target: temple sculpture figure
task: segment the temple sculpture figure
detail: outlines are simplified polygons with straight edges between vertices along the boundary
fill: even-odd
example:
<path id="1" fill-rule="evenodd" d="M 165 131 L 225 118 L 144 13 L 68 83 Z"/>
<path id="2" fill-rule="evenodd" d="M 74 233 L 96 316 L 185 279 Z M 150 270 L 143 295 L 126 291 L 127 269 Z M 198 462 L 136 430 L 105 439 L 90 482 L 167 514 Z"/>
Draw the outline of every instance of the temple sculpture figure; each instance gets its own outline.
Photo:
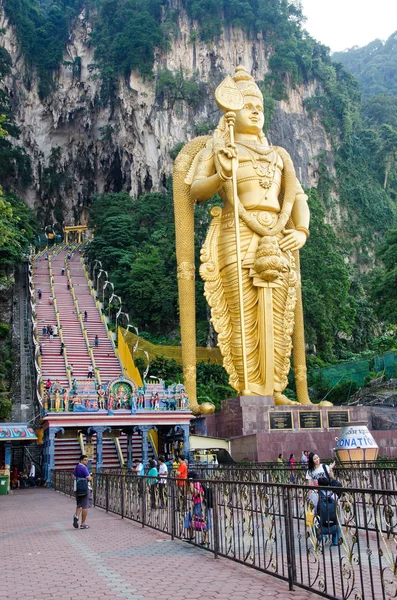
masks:
<path id="1" fill-rule="evenodd" d="M 200 273 L 205 282 L 205 295 L 211 308 L 211 316 L 230 383 L 239 395 L 273 396 L 276 404 L 293 404 L 283 393 L 287 385 L 292 351 L 298 401 L 302 404 L 310 404 L 307 386 L 299 260 L 299 252 L 309 236 L 310 215 L 306 196 L 296 176 L 291 158 L 284 149 L 269 145 L 263 131 L 264 119 L 263 96 L 253 79 L 241 65 L 232 77 L 227 77 L 215 93 L 218 105 L 224 112 L 213 135 L 196 138 L 184 146 L 174 163 L 174 196 L 178 277 L 184 380 L 192 411 L 197 414 L 213 412 L 211 404 L 198 405 L 196 398 L 196 362 L 193 225 L 194 203 L 205 201 L 218 193 L 223 201 L 223 208 L 215 207 L 211 209 L 212 221 L 201 254 Z"/>

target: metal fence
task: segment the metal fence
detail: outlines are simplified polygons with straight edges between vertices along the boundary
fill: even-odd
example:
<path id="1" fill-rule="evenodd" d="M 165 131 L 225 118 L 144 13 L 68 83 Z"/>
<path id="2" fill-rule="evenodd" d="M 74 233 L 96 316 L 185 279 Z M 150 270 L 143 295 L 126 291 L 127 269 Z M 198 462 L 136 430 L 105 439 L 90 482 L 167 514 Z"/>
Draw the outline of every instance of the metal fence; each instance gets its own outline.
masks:
<path id="1" fill-rule="evenodd" d="M 224 467 L 220 468 L 206 467 L 192 465 L 188 468 L 194 469 L 203 479 L 228 480 L 240 482 L 279 483 L 283 484 L 288 483 L 292 483 L 302 485 L 306 485 L 306 478 L 307 468 L 298 467 L 291 469 L 283 466 L 250 468 L 242 467 Z M 354 467 L 336 466 L 334 469 L 335 478 L 346 488 L 377 489 L 393 491 L 397 491 L 397 469 L 394 467 Z"/>
<path id="2" fill-rule="evenodd" d="M 317 516 L 312 523 L 313 506 L 317 494 L 316 489 L 305 486 L 264 482 L 221 481 L 213 479 L 201 482 L 206 490 L 205 499 L 198 507 L 192 502 L 191 483 L 180 485 L 173 479 L 168 479 L 166 483 L 150 485 L 150 478 L 124 474 L 99 473 L 95 475 L 93 489 L 95 506 L 168 534 L 173 538 L 186 538 L 189 542 L 203 547 L 212 552 L 216 558 L 220 556 L 242 563 L 285 580 L 291 589 L 298 586 L 328 598 L 340 600 L 388 600 L 397 597 L 397 492 L 371 489 L 338 489 L 339 496 L 337 512 L 337 545 L 332 545 L 332 532 L 325 529 L 321 531 Z M 53 471 L 52 485 L 57 490 L 73 496 L 73 484 L 70 472 Z"/>

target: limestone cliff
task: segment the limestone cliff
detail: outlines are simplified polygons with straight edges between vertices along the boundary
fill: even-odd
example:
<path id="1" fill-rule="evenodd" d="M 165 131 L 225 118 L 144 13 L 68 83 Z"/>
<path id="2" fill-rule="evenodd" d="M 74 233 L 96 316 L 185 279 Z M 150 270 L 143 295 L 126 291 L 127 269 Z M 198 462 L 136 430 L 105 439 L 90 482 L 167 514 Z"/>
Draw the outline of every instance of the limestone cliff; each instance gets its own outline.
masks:
<path id="1" fill-rule="evenodd" d="M 127 190 L 132 196 L 147 191 L 161 190 L 172 170 L 172 160 L 168 153 L 177 144 L 194 137 L 197 123 L 217 123 L 219 112 L 213 99 L 214 89 L 224 75 L 232 73 L 236 64 L 243 63 L 258 81 L 262 81 L 268 70 L 268 58 L 271 50 L 260 37 L 250 41 L 241 30 L 225 26 L 223 35 L 212 45 L 189 42 L 192 23 L 184 11 L 180 9 L 179 34 L 172 42 L 168 51 L 157 54 L 154 69 L 155 73 L 164 68 L 175 70 L 182 68 L 187 76 L 196 72 L 205 84 L 199 106 L 194 109 L 181 100 L 170 106 L 157 95 L 155 81 L 145 81 L 134 72 L 128 82 L 120 81 L 118 97 L 112 107 L 102 107 L 99 96 L 100 82 L 92 70 L 94 48 L 89 45 L 90 24 L 83 11 L 77 20 L 64 54 L 64 60 L 56 79 L 56 91 L 42 102 L 38 96 L 36 80 L 26 76 L 26 67 L 13 30 L 2 10 L 0 24 L 6 31 L 2 41 L 13 60 L 13 77 L 6 80 L 6 88 L 11 98 L 17 122 L 23 132 L 19 143 L 23 144 L 32 160 L 34 182 L 29 189 L 18 192 L 37 212 L 42 222 L 64 221 L 68 224 L 84 220 L 90 195 L 95 192 Z M 270 142 L 284 147 L 291 153 L 300 179 L 306 187 L 316 183 L 316 155 L 325 150 L 330 152 L 330 144 L 318 119 L 309 117 L 303 106 L 303 100 L 314 93 L 316 85 L 289 90 L 289 101 L 277 102 L 269 133 Z M 77 57 L 79 65 L 77 74 L 70 65 Z"/>

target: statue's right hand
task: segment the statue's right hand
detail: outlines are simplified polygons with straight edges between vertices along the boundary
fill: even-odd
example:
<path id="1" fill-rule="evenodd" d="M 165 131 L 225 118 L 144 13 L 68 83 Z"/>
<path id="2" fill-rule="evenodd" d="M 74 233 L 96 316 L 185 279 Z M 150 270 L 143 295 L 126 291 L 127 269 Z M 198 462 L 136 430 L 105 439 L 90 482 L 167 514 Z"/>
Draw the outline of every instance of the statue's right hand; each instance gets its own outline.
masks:
<path id="1" fill-rule="evenodd" d="M 217 152 L 217 171 L 221 170 L 224 177 L 232 177 L 232 160 L 238 157 L 238 150 L 234 144 L 228 144 L 226 147 L 220 148 Z"/>

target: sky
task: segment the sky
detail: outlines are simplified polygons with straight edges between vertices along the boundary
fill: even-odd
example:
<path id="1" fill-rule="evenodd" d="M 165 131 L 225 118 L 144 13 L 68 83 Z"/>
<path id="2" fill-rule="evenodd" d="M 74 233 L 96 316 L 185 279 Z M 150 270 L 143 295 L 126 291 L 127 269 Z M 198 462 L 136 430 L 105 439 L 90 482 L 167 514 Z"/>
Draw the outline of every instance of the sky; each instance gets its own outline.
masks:
<path id="1" fill-rule="evenodd" d="M 330 47 L 332 52 L 344 50 L 353 46 L 364 46 L 375 39 L 379 38 L 384 40 L 397 30 L 397 0 L 301 0 L 304 14 L 307 18 L 304 28 L 318 41 Z"/>

